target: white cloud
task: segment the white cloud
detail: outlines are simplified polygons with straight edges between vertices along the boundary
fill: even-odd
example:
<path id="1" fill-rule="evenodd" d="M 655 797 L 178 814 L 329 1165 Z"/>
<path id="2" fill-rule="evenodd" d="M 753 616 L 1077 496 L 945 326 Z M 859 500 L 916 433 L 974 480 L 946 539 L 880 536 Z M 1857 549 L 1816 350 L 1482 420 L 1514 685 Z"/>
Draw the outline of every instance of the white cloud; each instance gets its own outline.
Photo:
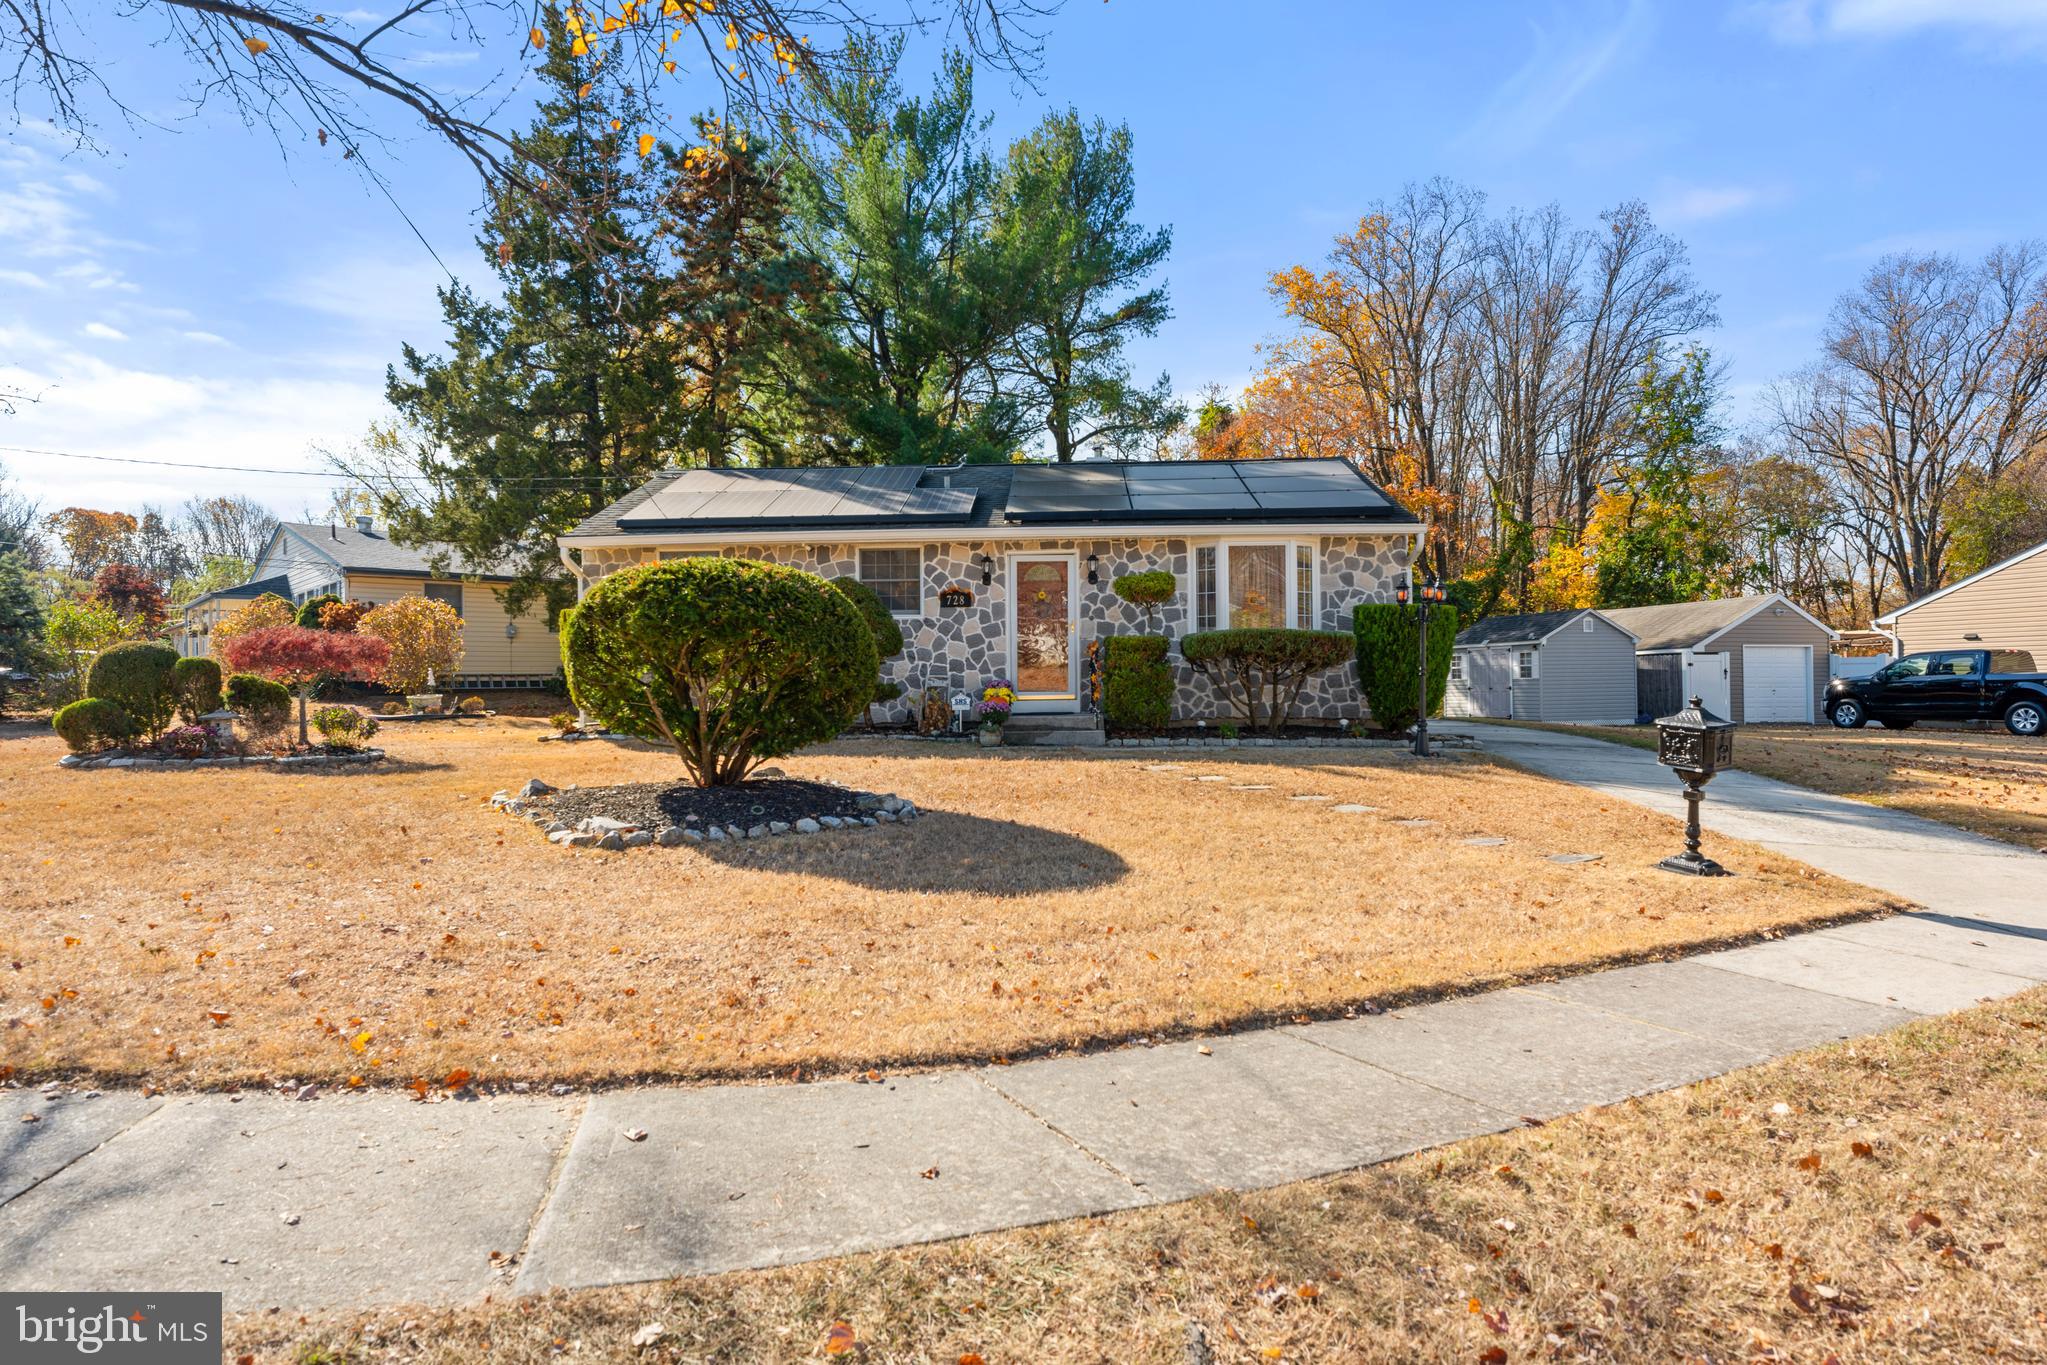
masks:
<path id="1" fill-rule="evenodd" d="M 1774 202 L 1783 197 L 1780 193 L 1760 186 L 1744 185 L 1670 185 L 1651 200 L 1652 212 L 1659 223 L 1672 226 L 1697 223 L 1725 217 Z"/>
<path id="2" fill-rule="evenodd" d="M 1533 43 L 1526 61 L 1498 87 L 1456 141 L 1463 146 L 1511 154 L 1534 146 L 1559 117 L 1618 62 L 1640 48 L 1656 18 L 1648 0 L 1627 0 L 1617 19 L 1601 32 L 1556 36 L 1540 25 L 1532 25 Z"/>
<path id="3" fill-rule="evenodd" d="M 1781 42 L 1800 43 L 1847 39 L 1886 40 L 1932 31 L 1946 31 L 1964 39 L 1978 51 L 2004 53 L 2014 51 L 2047 52 L 2047 0 L 1762 0 L 1744 13 Z"/>
<path id="4" fill-rule="evenodd" d="M 85 335 L 98 339 L 118 342 L 128 340 L 127 334 L 105 323 L 96 321 L 85 324 L 81 330 Z"/>
<path id="5" fill-rule="evenodd" d="M 226 338 L 212 332 L 201 330 L 188 330 L 181 334 L 184 339 L 202 344 L 227 346 L 231 344 Z"/>

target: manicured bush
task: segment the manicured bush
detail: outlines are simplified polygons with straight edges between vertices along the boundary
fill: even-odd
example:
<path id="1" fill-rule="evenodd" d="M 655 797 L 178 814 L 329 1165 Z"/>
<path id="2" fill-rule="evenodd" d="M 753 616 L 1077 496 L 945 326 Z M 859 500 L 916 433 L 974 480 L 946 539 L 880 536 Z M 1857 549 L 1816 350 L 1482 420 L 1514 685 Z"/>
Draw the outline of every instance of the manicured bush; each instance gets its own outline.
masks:
<path id="1" fill-rule="evenodd" d="M 1357 677 L 1375 726 L 1386 731 L 1406 731 L 1419 720 L 1417 668 L 1420 624 L 1415 608 L 1394 604 L 1361 604 L 1354 609 L 1353 630 Z M 1444 604 L 1430 607 L 1428 678 L 1429 715 L 1441 713 L 1458 623 L 1457 608 Z"/>
<path id="2" fill-rule="evenodd" d="M 404 702 L 394 700 L 385 703 L 378 709 L 382 715 L 388 716 L 408 714 L 410 708 Z"/>
<path id="3" fill-rule="evenodd" d="M 878 657 L 883 661 L 901 654 L 906 644 L 900 626 L 875 591 L 857 579 L 841 577 L 829 580 L 834 588 L 843 594 L 858 608 L 873 634 Z M 901 686 L 878 679 L 872 696 L 863 712 L 869 727 L 873 728 L 872 705 L 896 699 L 902 695 Z"/>
<path id="4" fill-rule="evenodd" d="M 359 600 L 331 600 L 318 612 L 317 627 L 324 630 L 339 632 L 355 632 L 361 621 L 373 608 L 374 604 Z"/>
<path id="5" fill-rule="evenodd" d="M 124 743 L 136 736 L 139 727 L 133 717 L 115 702 L 102 698 L 87 698 L 65 705 L 53 715 L 52 725 L 73 752 L 87 753 Z"/>
<path id="6" fill-rule="evenodd" d="M 487 707 L 483 697 L 472 695 L 463 698 L 457 703 L 456 710 L 459 714 L 474 716 L 481 716 L 486 713 Z"/>
<path id="7" fill-rule="evenodd" d="M 1165 570 L 1149 570 L 1116 577 L 1112 583 L 1113 590 L 1121 600 L 1143 608 L 1147 623 L 1155 620 L 1158 608 L 1173 599 L 1177 590 L 1175 575 Z"/>
<path id="8" fill-rule="evenodd" d="M 294 623 L 304 628 L 313 629 L 325 628 L 322 618 L 323 611 L 330 606 L 340 605 L 342 600 L 337 594 L 320 594 L 308 599 L 299 606 L 295 614 Z"/>
<path id="9" fill-rule="evenodd" d="M 203 715 L 219 708 L 222 702 L 222 672 L 217 662 L 207 657 L 178 658 L 171 671 L 171 684 L 177 715 L 189 724 L 195 722 Z"/>
<path id="10" fill-rule="evenodd" d="M 552 714 L 549 718 L 549 723 L 560 734 L 567 734 L 577 730 L 579 723 L 579 716 L 575 712 L 561 711 Z"/>
<path id="11" fill-rule="evenodd" d="M 380 676 L 390 659 L 390 649 L 382 640 L 363 635 L 348 635 L 293 626 L 277 626 L 249 632 L 219 646 L 223 659 L 238 672 L 250 672 L 290 686 L 298 698 L 299 744 L 308 744 L 307 705 L 314 687 L 327 678 L 351 675 L 373 679 Z"/>
<path id="12" fill-rule="evenodd" d="M 1253 730 L 1263 729 L 1277 736 L 1291 717 L 1300 694 L 1312 676 L 1344 662 L 1355 650 L 1351 637 L 1338 632 L 1259 627 L 1226 629 L 1190 634 L 1181 641 L 1182 655 L 1190 665 L 1217 684 Z"/>
<path id="13" fill-rule="evenodd" d="M 292 701 L 290 690 L 282 684 L 253 674 L 239 673 L 228 678 L 225 689 L 226 701 L 229 708 L 239 714 L 250 729 L 258 734 L 268 734 L 280 729 L 289 719 Z"/>
<path id="14" fill-rule="evenodd" d="M 378 731 L 380 723 L 373 717 L 345 706 L 326 706 L 312 714 L 311 723 L 331 747 L 354 751 L 363 748 Z"/>
<path id="15" fill-rule="evenodd" d="M 170 724 L 177 700 L 173 685 L 173 671 L 180 657 L 175 649 L 162 643 L 134 641 L 115 645 L 102 652 L 92 665 L 87 678 L 87 696 L 113 702 L 133 717 L 141 734 L 153 740 Z"/>
<path id="16" fill-rule="evenodd" d="M 288 600 L 275 594 L 265 593 L 226 615 L 211 631 L 211 643 L 217 657 L 225 641 L 255 630 L 295 624 L 295 610 Z"/>
<path id="17" fill-rule="evenodd" d="M 1167 641 L 1163 636 L 1110 636 L 1105 643 L 1102 684 L 1102 708 L 1110 724 L 1123 731 L 1153 731 L 1163 728 L 1170 717 L 1174 690 Z"/>
<path id="18" fill-rule="evenodd" d="M 738 783 L 759 762 L 832 737 L 857 719 L 874 694 L 879 662 L 873 631 L 851 599 L 822 578 L 790 567 L 737 559 L 701 557 L 666 562 L 613 574 L 594 584 L 564 624 L 562 641 L 570 694 L 581 708 L 609 728 L 673 747 L 698 786 Z"/>
<path id="19" fill-rule="evenodd" d="M 378 605 L 364 616 L 356 628 L 359 635 L 380 640 L 388 647 L 389 657 L 380 674 L 384 684 L 408 696 L 423 693 L 431 685 L 445 685 L 452 680 L 464 655 L 463 621 L 448 604 L 421 596 L 408 596 Z"/>

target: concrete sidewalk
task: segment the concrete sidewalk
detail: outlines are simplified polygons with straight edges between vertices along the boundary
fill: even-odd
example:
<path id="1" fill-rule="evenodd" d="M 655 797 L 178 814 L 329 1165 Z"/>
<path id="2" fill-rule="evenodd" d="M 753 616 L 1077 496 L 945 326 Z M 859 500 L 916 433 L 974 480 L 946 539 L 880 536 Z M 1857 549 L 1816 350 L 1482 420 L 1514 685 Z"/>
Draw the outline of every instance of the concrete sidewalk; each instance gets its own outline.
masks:
<path id="1" fill-rule="evenodd" d="M 1684 1083 L 2047 982 L 2047 918 L 2038 856 L 1913 818 L 1734 773 L 1712 784 L 1707 824 L 1929 907 L 1929 912 L 1357 1019 L 1027 1063 L 853 1083 L 646 1089 L 567 1099 L 509 1096 L 425 1105 L 395 1096 L 146 1098 L 0 1091 L 0 1289 L 223 1289 L 231 1309 L 463 1301 L 494 1291 L 590 1286 L 792 1262 L 1302 1179 Z M 1677 784 L 1644 752 L 1568 735 L 1456 723 L 1502 755 L 1543 772 L 1677 814 Z"/>

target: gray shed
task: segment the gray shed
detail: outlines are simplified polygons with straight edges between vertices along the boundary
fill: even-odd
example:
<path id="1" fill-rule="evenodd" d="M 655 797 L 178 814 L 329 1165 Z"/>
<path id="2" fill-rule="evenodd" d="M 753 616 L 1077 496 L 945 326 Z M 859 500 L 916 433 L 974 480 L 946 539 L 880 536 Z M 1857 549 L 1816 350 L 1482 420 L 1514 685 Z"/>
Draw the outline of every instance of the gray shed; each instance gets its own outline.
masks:
<path id="1" fill-rule="evenodd" d="M 1712 712 L 1741 723 L 1779 722 L 1810 723 L 1817 719 L 1830 670 L 1830 649 L 1836 633 L 1780 593 L 1654 606 L 1604 609 L 1606 615 L 1637 637 L 1640 711 L 1660 716 L 1678 709 L 1690 695 L 1700 695 Z"/>
<path id="2" fill-rule="evenodd" d="M 1600 611 L 1588 608 L 1487 618 L 1459 633 L 1453 651 L 1444 712 L 1450 716 L 1589 723 L 1631 723 L 1636 719 L 1635 636 Z"/>

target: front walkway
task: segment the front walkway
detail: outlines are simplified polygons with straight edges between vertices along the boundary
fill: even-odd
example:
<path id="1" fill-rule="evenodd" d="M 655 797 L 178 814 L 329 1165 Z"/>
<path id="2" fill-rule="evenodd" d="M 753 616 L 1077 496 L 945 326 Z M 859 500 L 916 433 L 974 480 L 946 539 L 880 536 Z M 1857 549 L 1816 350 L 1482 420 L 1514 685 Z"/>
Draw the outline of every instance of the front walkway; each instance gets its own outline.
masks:
<path id="1" fill-rule="evenodd" d="M 389 1094 L 295 1101 L 271 1094 L 174 1098 L 0 1091 L 0 1289 L 224 1289 L 230 1309 L 472 1300 L 485 1293 L 599 1285 L 792 1262 L 1188 1198 L 1218 1186 L 1257 1187 L 1321 1175 L 1698 1079 L 2047 982 L 2047 909 L 2040 856 L 1918 819 L 1738 773 L 1711 786 L 1707 825 L 1927 906 L 1928 912 L 1367 1017 L 1021 1064 L 856 1082 L 630 1090 L 580 1097 L 507 1096 L 423 1105 Z M 1678 785 L 1647 752 L 1557 733 L 1453 723 L 1511 761 L 1675 814 Z"/>

